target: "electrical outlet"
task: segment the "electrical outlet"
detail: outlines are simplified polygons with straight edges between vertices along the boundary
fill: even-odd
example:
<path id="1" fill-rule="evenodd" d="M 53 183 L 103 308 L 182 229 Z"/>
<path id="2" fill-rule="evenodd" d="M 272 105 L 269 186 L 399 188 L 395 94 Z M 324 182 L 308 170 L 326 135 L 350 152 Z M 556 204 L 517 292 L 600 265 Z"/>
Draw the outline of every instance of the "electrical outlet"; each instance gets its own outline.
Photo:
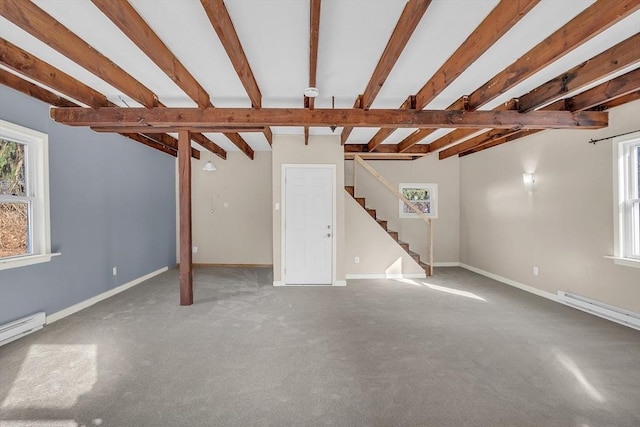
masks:
<path id="1" fill-rule="evenodd" d="M 229 203 L 228 202 L 224 202 L 223 205 L 224 208 L 228 208 L 229 207 Z"/>
<path id="2" fill-rule="evenodd" d="M 117 274 L 117 267 L 113 267 L 112 270 L 113 277 L 114 276 L 118 275 Z"/>
<path id="3" fill-rule="evenodd" d="M 279 210 L 280 208 L 280 203 L 276 202 L 275 205 L 275 210 Z"/>
<path id="4" fill-rule="evenodd" d="M 534 276 L 538 276 L 539 272 L 539 268 L 536 266 L 534 266 L 533 269 L 533 274 Z"/>
<path id="5" fill-rule="evenodd" d="M 360 263 L 360 258 L 356 256 L 354 261 L 356 264 Z"/>
<path id="6" fill-rule="evenodd" d="M 198 252 L 198 248 L 195 246 L 193 246 L 192 249 L 192 253 L 196 253 Z"/>

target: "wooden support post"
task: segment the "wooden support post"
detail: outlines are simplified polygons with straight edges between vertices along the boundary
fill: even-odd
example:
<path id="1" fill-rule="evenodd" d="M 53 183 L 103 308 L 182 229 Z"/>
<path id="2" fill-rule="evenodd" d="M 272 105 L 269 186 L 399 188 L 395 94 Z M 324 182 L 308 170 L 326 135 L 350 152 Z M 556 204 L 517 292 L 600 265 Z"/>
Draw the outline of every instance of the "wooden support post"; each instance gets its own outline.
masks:
<path id="1" fill-rule="evenodd" d="M 433 222 L 431 218 L 429 220 L 429 276 L 433 276 Z"/>
<path id="2" fill-rule="evenodd" d="M 191 212 L 191 149 L 190 136 L 188 131 L 179 131 L 178 152 L 179 186 L 180 242 L 180 305 L 193 305 L 193 283 L 192 260 L 192 235 Z"/>
<path id="3" fill-rule="evenodd" d="M 353 197 L 355 198 L 357 193 L 356 192 L 356 174 L 358 163 L 354 158 L 353 165 L 353 182 L 354 192 Z"/>

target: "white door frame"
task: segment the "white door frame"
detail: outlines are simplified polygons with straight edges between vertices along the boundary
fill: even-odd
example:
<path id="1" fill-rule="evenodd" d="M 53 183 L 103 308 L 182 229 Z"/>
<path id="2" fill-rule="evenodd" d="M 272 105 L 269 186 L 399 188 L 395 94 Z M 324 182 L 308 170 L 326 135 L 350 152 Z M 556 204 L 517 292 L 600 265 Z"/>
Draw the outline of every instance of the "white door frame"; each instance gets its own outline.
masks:
<path id="1" fill-rule="evenodd" d="M 290 286 L 319 286 L 317 285 L 287 285 L 285 273 L 286 259 L 286 235 L 285 230 L 286 208 L 286 187 L 285 183 L 286 171 L 289 168 L 322 168 L 331 170 L 332 188 L 332 234 L 331 238 L 332 242 L 332 270 L 331 274 L 332 286 L 336 286 L 336 281 L 337 243 L 336 235 L 337 213 L 336 168 L 336 164 L 282 164 L 281 171 L 281 269 L 281 281 L 283 285 Z"/>

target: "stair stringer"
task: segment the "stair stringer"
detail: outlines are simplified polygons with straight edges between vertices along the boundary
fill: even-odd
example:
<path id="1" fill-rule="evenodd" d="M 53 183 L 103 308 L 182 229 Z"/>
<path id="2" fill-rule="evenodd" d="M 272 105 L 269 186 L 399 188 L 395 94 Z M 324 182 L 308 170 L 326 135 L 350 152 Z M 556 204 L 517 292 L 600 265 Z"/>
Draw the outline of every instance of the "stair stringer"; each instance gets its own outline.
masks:
<path id="1" fill-rule="evenodd" d="M 424 269 L 377 223 L 375 219 L 351 197 L 345 197 L 345 208 L 346 272 L 346 279 L 369 278 L 427 278 Z M 360 263 L 355 264 L 355 257 L 360 257 Z"/>

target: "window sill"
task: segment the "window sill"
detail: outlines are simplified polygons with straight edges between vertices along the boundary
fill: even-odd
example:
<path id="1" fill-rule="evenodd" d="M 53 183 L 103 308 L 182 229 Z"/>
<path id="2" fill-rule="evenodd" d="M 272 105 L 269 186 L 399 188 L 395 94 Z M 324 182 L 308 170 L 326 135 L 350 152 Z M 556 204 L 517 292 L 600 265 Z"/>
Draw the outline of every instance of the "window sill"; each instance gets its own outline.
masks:
<path id="1" fill-rule="evenodd" d="M 20 267 L 42 263 L 48 262 L 52 259 L 50 258 L 61 255 L 61 253 L 51 253 L 49 254 L 42 254 L 25 256 L 13 258 L 3 259 L 0 260 L 0 270 L 3 270 Z"/>
<path id="2" fill-rule="evenodd" d="M 611 259 L 615 264 L 629 267 L 640 268 L 640 260 L 630 258 L 626 258 L 614 256 L 604 256 L 604 258 Z"/>

